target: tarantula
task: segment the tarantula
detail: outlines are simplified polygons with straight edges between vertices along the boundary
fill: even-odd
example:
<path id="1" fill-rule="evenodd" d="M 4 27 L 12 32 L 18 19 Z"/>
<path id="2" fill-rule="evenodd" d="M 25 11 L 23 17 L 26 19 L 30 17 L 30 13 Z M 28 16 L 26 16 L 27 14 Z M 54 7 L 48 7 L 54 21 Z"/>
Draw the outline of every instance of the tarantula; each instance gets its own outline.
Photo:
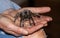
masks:
<path id="1" fill-rule="evenodd" d="M 38 17 L 39 19 L 40 15 L 39 13 L 33 13 L 29 10 L 23 10 L 22 12 L 18 13 L 15 15 L 15 18 L 14 23 L 18 17 L 22 18 L 20 20 L 20 27 L 24 27 L 24 23 L 25 21 L 29 21 L 29 23 L 32 27 L 32 24 L 35 25 L 35 23 L 33 19 L 33 17 Z M 31 21 L 32 21 L 32 22 L 31 23 Z"/>

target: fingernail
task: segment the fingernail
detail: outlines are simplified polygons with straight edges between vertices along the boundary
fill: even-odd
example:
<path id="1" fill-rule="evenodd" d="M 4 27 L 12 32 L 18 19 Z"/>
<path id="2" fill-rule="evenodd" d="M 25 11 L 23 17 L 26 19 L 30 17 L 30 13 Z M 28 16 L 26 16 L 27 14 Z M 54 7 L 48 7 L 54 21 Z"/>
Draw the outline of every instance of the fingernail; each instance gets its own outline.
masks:
<path id="1" fill-rule="evenodd" d="M 52 21 L 52 18 L 49 18 L 46 20 L 51 21 Z"/>

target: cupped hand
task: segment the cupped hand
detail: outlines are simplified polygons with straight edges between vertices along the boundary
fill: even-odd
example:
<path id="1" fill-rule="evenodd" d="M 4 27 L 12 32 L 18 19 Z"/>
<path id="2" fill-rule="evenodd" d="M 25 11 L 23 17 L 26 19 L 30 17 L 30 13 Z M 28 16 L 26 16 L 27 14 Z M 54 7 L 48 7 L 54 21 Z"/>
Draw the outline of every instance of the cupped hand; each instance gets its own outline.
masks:
<path id="1" fill-rule="evenodd" d="M 12 21 L 13 20 L 12 18 L 13 18 L 14 15 L 13 14 L 17 13 L 17 12 L 20 12 L 26 9 L 31 10 L 33 13 L 45 13 L 50 11 L 50 8 L 49 7 L 36 7 L 34 8 L 34 7 L 29 7 L 29 8 L 22 8 L 22 9 L 16 11 L 14 10 L 14 11 L 12 11 L 12 17 L 7 18 L 3 16 L 0 16 L 2 18 L 0 19 L 0 28 L 2 29 L 8 33 L 15 35 L 15 36 L 18 36 L 22 34 L 22 35 L 27 35 L 32 33 L 43 27 L 47 25 L 45 25 L 48 21 L 51 21 L 52 19 L 51 17 L 43 16 L 41 18 L 37 20 L 35 19 L 37 25 L 34 26 L 30 28 L 21 28 L 21 27 L 19 27 L 16 24 L 14 24 L 14 22 Z M 7 14 L 8 13 L 11 11 L 8 10 L 4 12 Z M 15 12 L 14 12 L 15 11 Z M 11 19 L 10 19 L 11 18 Z"/>

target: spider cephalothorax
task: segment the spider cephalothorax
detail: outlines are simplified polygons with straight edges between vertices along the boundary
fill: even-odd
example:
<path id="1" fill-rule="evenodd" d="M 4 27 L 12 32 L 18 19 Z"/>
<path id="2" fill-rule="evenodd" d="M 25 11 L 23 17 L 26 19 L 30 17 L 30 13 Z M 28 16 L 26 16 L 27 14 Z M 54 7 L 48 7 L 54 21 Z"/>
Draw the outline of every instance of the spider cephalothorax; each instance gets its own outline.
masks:
<path id="1" fill-rule="evenodd" d="M 24 26 L 24 22 L 27 21 L 29 21 L 29 24 L 32 25 L 32 24 L 35 25 L 35 23 L 33 19 L 33 17 L 40 17 L 40 14 L 38 13 L 33 13 L 29 10 L 23 10 L 22 12 L 18 13 L 15 15 L 15 18 L 14 23 L 18 17 L 22 18 L 20 20 L 20 26 L 23 27 Z"/>

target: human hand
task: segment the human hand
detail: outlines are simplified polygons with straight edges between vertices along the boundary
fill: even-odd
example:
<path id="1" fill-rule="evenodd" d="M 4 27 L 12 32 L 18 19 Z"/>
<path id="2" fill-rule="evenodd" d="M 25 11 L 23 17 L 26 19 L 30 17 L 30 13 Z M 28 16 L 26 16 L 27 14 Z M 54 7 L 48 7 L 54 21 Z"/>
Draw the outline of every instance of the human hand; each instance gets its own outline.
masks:
<path id="1" fill-rule="evenodd" d="M 23 38 L 47 38 L 47 36 L 44 30 L 43 30 L 44 28 L 42 28 L 38 30 L 35 32 L 26 36 L 23 36 Z M 36 20 L 36 25 L 38 25 L 38 24 L 44 24 L 44 26 L 43 26 L 44 27 L 44 26 L 47 26 L 48 25 L 47 22 L 48 22 L 53 20 L 50 19 L 50 17 L 47 16 L 41 16 L 40 18 L 34 18 Z M 49 20 L 50 19 L 50 20 Z"/>
<path id="2" fill-rule="evenodd" d="M 45 17 L 46 22 L 45 20 L 46 23 L 41 23 L 42 22 L 37 21 L 40 23 L 42 24 L 39 24 L 30 28 L 21 28 L 16 25 L 9 19 L 4 17 L 5 18 L 0 19 L 0 28 L 1 28 L 8 33 L 12 34 L 16 36 L 19 36 L 21 34 L 25 35 L 30 34 L 45 26 L 45 24 L 49 21 L 51 21 L 51 18 L 46 17 L 48 18 L 47 20 Z M 40 13 L 38 12 L 43 13 L 50 11 L 50 8 L 48 7 L 42 7 L 40 8 L 35 8 L 37 9 L 33 8 L 24 8 L 20 10 L 16 10 L 19 12 L 24 10 L 25 9 L 29 9 L 34 13 Z M 12 14 L 16 13 L 18 12 L 12 12 Z M 5 12 L 8 13 L 9 13 L 9 11 Z M 12 16 L 14 16 L 13 14 Z M 42 21 L 44 22 L 44 20 Z M 36 10 L 37 10 L 37 11 L 36 12 Z M 43 18 L 42 17 L 42 19 L 43 19 Z M 3 22 L 3 20 L 4 20 L 4 21 Z M 36 21 L 36 23 L 37 23 L 37 22 Z"/>

